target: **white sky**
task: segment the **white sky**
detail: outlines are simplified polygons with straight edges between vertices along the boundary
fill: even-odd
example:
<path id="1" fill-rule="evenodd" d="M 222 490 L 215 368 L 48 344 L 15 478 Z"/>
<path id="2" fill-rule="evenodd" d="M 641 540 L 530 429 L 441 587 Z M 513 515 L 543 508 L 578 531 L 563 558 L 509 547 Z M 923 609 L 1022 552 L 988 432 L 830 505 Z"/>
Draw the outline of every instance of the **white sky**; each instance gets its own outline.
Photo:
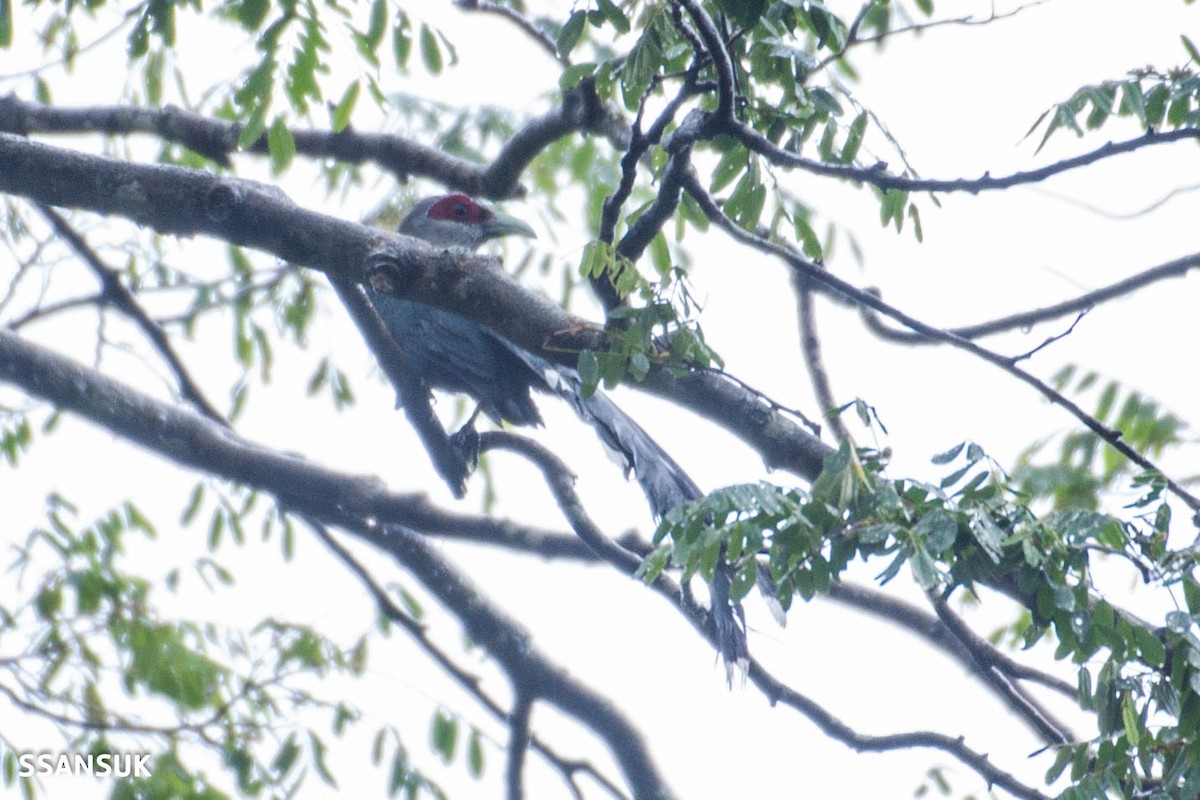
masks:
<path id="1" fill-rule="evenodd" d="M 638 585 L 600 569 L 522 559 L 494 550 L 445 544 L 443 550 L 532 631 L 534 643 L 614 703 L 644 731 L 658 765 L 680 797 L 910 797 L 931 765 L 948 768 L 955 793 L 982 792 L 981 782 L 947 756 L 929 752 L 857 756 L 788 709 L 771 709 L 751 687 L 727 691 L 712 654 L 669 609 Z M 819 211 L 855 232 L 866 255 L 861 269 L 840 245 L 830 266 L 859 285 L 880 285 L 887 300 L 928 322 L 946 326 L 977 321 L 1067 298 L 1193 251 L 1200 193 L 1181 194 L 1147 217 L 1115 223 L 1057 198 L 1061 194 L 1116 213 L 1141 209 L 1200 175 L 1200 150 L 1187 142 L 1118 158 L 1035 187 L 921 203 L 926 243 L 880 228 L 873 194 L 805 175 L 794 180 Z M 923 176 L 943 178 L 1010 173 L 1135 134 L 1132 123 L 1116 124 L 1083 142 L 1063 133 L 1035 156 L 1036 138 L 1022 139 L 1038 113 L 1082 86 L 1148 63 L 1165 68 L 1184 61 L 1180 32 L 1200 40 L 1195 8 L 1176 0 L 1131 4 L 1098 0 L 1055 0 L 992 26 L 944 29 L 894 41 L 882 55 L 860 50 L 854 62 L 865 79 L 853 92 L 889 126 Z M 1051 759 L 1025 760 L 1036 744 L 961 669 L 886 625 L 821 602 L 795 605 L 785 632 L 751 603 L 751 651 L 781 678 L 866 734 L 922 729 L 967 735 L 967 743 L 1035 786 Z M 861 330 L 853 314 L 822 303 L 818 313 L 831 378 L 841 401 L 860 396 L 876 406 L 890 432 L 894 476 L 937 477 L 928 458 L 967 437 L 1008 465 L 1028 443 L 1071 425 L 1069 418 L 999 371 L 943 349 L 910 350 L 879 342 Z M 333 763 L 345 793 L 380 796 L 385 774 L 364 769 L 374 727 L 392 722 L 404 730 L 410 754 L 457 797 L 498 797 L 506 733 L 436 673 L 403 637 L 373 643 L 370 675 L 345 689 L 367 713 L 363 724 L 334 748 Z M 281 357 L 271 386 L 259 390 L 239 429 L 248 437 L 351 472 L 380 475 L 396 490 L 426 489 L 438 502 L 451 503 L 384 386 L 368 378 L 370 362 L 332 299 L 323 307 L 312 350 L 337 352 L 360 398 L 352 411 L 338 416 L 322 401 L 297 403 L 314 360 Z M 45 492 L 60 490 L 90 519 L 129 495 L 161 526 L 157 544 L 130 539 L 129 571 L 155 577 L 205 554 L 203 524 L 181 531 L 174 524 L 195 479 L 70 418 L 56 437 L 38 443 L 17 474 L 3 480 L 7 540 L 18 541 L 39 521 Z M 793 301 L 780 266 L 710 236 L 693 246 L 694 282 L 707 303 L 702 324 L 734 374 L 783 402 L 815 412 L 796 345 Z M 374 609 L 362 591 L 311 537 L 300 535 L 296 560 L 281 564 L 277 542 L 222 548 L 215 557 L 239 576 L 237 586 L 212 594 L 188 575 L 178 596 L 157 595 L 162 611 L 233 626 L 270 615 L 310 624 L 348 643 L 373 624 Z M 1185 419 L 1198 419 L 1195 371 L 1175 353 L 1196 340 L 1196 279 L 1171 281 L 1091 313 L 1071 336 L 1035 358 L 1030 369 L 1047 377 L 1064 363 L 1079 363 L 1147 391 Z M 429 4 L 419 10 L 455 38 L 463 62 L 442 81 L 383 82 L 386 90 L 438 91 L 442 96 L 540 111 L 556 78 L 552 62 L 528 48 L 499 20 Z M 705 488 L 766 477 L 755 455 L 721 430 L 627 389 L 619 399 Z M 544 440 L 572 456 L 589 509 L 609 533 L 649 528 L 639 491 L 621 480 L 570 412 L 546 399 Z M 427 746 L 429 718 L 440 703 L 490 735 L 484 785 L 466 779 L 462 761 L 444 770 Z M 566 530 L 534 472 L 515 459 L 496 456 L 501 515 Z M 227 326 L 217 322 L 180 350 L 220 405 L 230 378 Z M 592 739 L 538 705 L 534 728 L 562 753 L 607 763 Z M 573 266 L 587 237 L 582 229 L 550 232 L 536 243 Z M 529 797 L 564 798 L 568 792 L 539 758 L 530 755 Z M 30 335 L 89 361 L 91 327 L 66 342 L 64 328 L 31 330 Z M 1026 351 L 1062 327 L 1050 325 L 987 343 L 1007 353 Z M 108 355 L 105 366 L 146 390 L 157 390 L 143 363 Z M 1120 574 L 1113 582 L 1143 612 L 1161 614 L 1163 603 Z M 55 94 L 63 102 L 96 102 L 90 69 Z M 295 200 L 315 209 L 330 206 L 298 172 L 284 183 Z M 417 584 L 361 546 L 357 551 L 383 581 Z M 434 613 L 434 634 L 455 653 L 461 636 L 455 624 Z M 48 797 L 102 795 L 104 786 L 46 785 Z M 221 248 L 188 240 L 182 252 L 224 264 Z M 1194 446 L 1165 463 L 1179 476 L 1194 473 Z M 61 748 L 45 727 L 29 723 L 30 747 Z M 332 213 L 354 219 L 379 198 L 371 195 Z M 979 617 L 984 632 L 1012 617 L 1008 607 Z M 989 3 L 943 3 L 952 13 L 986 13 Z M 494 693 L 504 699 L 504 683 L 474 654 Z M 482 493 L 478 478 L 459 510 L 476 510 Z M 302 797 L 328 796 L 314 775 Z M 884 565 L 872 565 L 853 576 L 867 583 Z M 854 3 L 829 4 L 852 16 Z"/>

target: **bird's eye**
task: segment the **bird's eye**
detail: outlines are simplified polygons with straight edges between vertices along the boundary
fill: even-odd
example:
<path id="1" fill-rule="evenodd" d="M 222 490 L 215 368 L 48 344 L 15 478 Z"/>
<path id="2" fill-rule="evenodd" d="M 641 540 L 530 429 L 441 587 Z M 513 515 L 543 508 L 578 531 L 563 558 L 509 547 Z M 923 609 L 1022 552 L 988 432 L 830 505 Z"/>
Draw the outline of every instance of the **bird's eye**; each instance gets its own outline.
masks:
<path id="1" fill-rule="evenodd" d="M 467 208 L 465 204 L 461 203 L 458 203 L 453 206 L 453 214 L 457 217 L 462 218 L 467 215 Z"/>

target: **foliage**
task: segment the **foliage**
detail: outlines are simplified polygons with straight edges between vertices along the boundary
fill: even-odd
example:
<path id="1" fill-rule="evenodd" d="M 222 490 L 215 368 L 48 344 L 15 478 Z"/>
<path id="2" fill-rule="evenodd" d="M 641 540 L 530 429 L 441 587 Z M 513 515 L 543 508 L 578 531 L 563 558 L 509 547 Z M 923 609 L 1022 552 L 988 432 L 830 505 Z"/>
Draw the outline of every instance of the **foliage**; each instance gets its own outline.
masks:
<path id="1" fill-rule="evenodd" d="M 1052 381 L 1055 392 L 1093 400 L 1089 425 L 1031 445 L 1009 472 L 973 443 L 957 444 L 932 460 L 947 472 L 937 485 L 890 474 L 888 455 L 845 437 L 808 488 L 766 481 L 729 486 L 666 514 L 638 574 L 651 585 L 672 571 L 718 584 L 727 568 L 731 601 L 747 599 L 765 572 L 783 609 L 833 591 L 854 562 L 870 563 L 882 585 L 907 572 L 932 604 L 999 591 L 1022 609 L 994 639 L 1029 648 L 1042 641 L 1075 667 L 1077 707 L 1095 718 L 1096 734 L 1057 744 L 1046 782 L 1064 787 L 1060 797 L 1195 797 L 1200 791 L 1200 597 L 1191 552 L 1170 545 L 1177 505 L 1165 474 L 1135 465 L 1120 443 L 1151 459 L 1170 454 L 1186 442 L 1188 424 L 1142 391 L 1074 366 Z M 478 184 L 501 200 L 526 191 L 547 221 L 577 220 L 588 235 L 576 269 L 564 268 L 553 245 L 508 267 L 570 304 L 584 283 L 613 292 L 601 347 L 572 353 L 586 391 L 663 376 L 722 375 L 726 363 L 705 337 L 691 273 L 695 236 L 717 225 L 760 253 L 784 254 L 800 279 L 818 276 L 840 241 L 857 250 L 855 234 L 824 214 L 794 171 L 838 177 L 870 194 L 882 225 L 924 240 L 920 202 L 938 205 L 938 187 L 926 186 L 882 121 L 856 97 L 856 49 L 934 24 L 934 2 L 872 0 L 844 15 L 822 0 L 594 0 L 536 8 L 514 0 L 492 4 L 560 64 L 543 99 L 549 108 L 583 96 L 602 111 L 541 145 L 519 168 L 521 182 Z M 217 556 L 245 543 L 253 523 L 290 559 L 295 549 L 294 516 L 281 500 L 214 481 L 197 483 L 179 523 L 202 528 L 211 556 L 170 571 L 162 583 L 122 571 L 122 554 L 160 529 L 129 499 L 87 525 L 62 495 L 48 497 L 45 521 L 17 548 L 14 569 L 31 586 L 22 605 L 0 610 L 0 671 L 10 702 L 59 726 L 74 752 L 100 752 L 147 740 L 157 753 L 153 779 L 117 783 L 112 797 L 224 797 L 201 754 L 214 758 L 239 796 L 290 796 L 307 780 L 338 787 L 313 710 L 338 739 L 363 712 L 312 687 L 333 676 L 359 677 L 367 667 L 368 635 L 345 648 L 315 629 L 273 618 L 237 631 L 161 613 L 162 596 L 192 572 L 218 593 L 234 581 Z M 151 133 L 160 164 L 319 185 L 331 203 L 385 199 L 365 217 L 388 224 L 419 190 L 400 185 L 414 175 L 450 183 L 473 165 L 493 163 L 536 125 L 531 112 L 389 90 L 396 75 L 410 82 L 446 79 L 460 60 L 459 43 L 416 3 L 294 0 L 147 0 L 124 7 L 104 0 L 0 2 L 0 49 L 31 36 L 55 63 L 1 80 L 47 109 L 82 70 L 89 52 L 117 34 L 131 77 L 114 98 L 123 108 L 165 112 L 144 129 L 90 120 L 76 132 Z M 228 243 L 220 260 L 183 259 L 179 244 L 131 225 L 104 231 L 98 254 L 117 263 L 116 283 L 149 309 L 172 343 L 200 339 L 215 325 L 227 326 L 233 372 L 220 423 L 237 423 L 285 355 L 305 364 L 308 394 L 350 410 L 358 397 L 340 361 L 313 344 L 326 291 L 314 276 Z M 1200 50 L 1184 35 L 1182 66 L 1146 67 L 1082 87 L 1038 117 L 1039 148 L 1064 130 L 1083 135 L 1129 123 L 1146 139 L 1166 131 L 1192 139 L 1200 125 Z M 36 207 L 6 200 L 0 227 L 16 265 L 0 313 L 13 331 L 69 313 L 95 314 L 97 363 L 113 352 L 103 326 L 114 311 L 128 312 L 111 290 L 81 293 L 55 269 L 59 243 L 36 219 Z M 371 756 L 389 796 L 444 796 L 393 725 L 376 732 Z M 466 717 L 439 707 L 429 724 L 431 754 L 478 779 L 485 771 L 484 733 Z M 1161 620 L 1141 620 L 1109 599 L 1096 574 L 1114 563 L 1130 566 L 1147 586 L 1184 601 Z M 57 412 L 38 430 L 30 408 L 0 406 L 0 445 L 5 469 L 23 468 L 31 450 L 55 431 Z M 371 161 L 356 133 L 369 129 L 428 150 Z M 205 34 L 241 44 L 207 72 L 184 60 Z M 41 789 L 13 768 L 18 745 L 0 732 L 0 778 L 34 798 Z M 223 127 L 223 145 L 179 131 L 174 108 Z M 401 590 L 406 617 L 420 629 L 420 605 Z M 103 146 L 131 158 L 142 150 L 110 138 Z M 781 410 L 756 394 L 749 416 Z M 955 189 L 998 188 L 968 181 Z M 174 720 L 160 725 L 147 706 Z"/>
<path id="2" fill-rule="evenodd" d="M 13 569 L 20 580 L 35 584 L 24 606 L 0 609 L 0 644 L 6 655 L 0 664 L 8 700 L 27 712 L 56 722 L 74 753 L 107 753 L 139 750 L 152 741 L 156 752 L 149 777 L 123 777 L 113 785 L 112 798 L 180 797 L 212 799 L 232 796 L 204 780 L 206 750 L 233 775 L 237 796 L 279 796 L 292 792 L 312 773 L 331 787 L 338 785 L 326 762 L 325 733 L 302 722 L 295 712 L 307 708 L 328 721 L 328 731 L 338 738 L 362 719 L 360 710 L 307 688 L 312 681 L 336 674 L 361 675 L 367 664 L 367 640 L 363 638 L 343 649 L 314 629 L 268 618 L 247 630 L 227 630 L 210 622 L 161 619 L 156 611 L 162 590 L 149 580 L 123 572 L 120 563 L 132 537 L 158 538 L 155 526 L 129 501 L 87 526 L 77 526 L 75 506 L 58 495 L 47 501 L 45 525 L 33 531 L 17 552 Z M 439 794 L 439 788 L 412 766 L 394 731 L 391 797 L 406 785 Z M 33 777 L 17 777 L 10 764 L 23 749 L 13 740 L 2 739 L 5 785 L 19 782 L 27 797 L 40 793 Z M 232 582 L 229 571 L 213 558 L 201 558 L 190 571 L 216 591 Z M 238 517 L 224 511 L 213 516 L 210 544 L 215 551 L 225 521 L 239 531 Z M 180 573 L 174 569 L 164 582 L 170 592 L 180 583 Z M 164 708 L 177 720 L 172 724 L 157 723 Z M 381 737 L 374 760 L 382 760 L 384 741 Z M 185 517 L 199 507 L 199 490 Z"/>

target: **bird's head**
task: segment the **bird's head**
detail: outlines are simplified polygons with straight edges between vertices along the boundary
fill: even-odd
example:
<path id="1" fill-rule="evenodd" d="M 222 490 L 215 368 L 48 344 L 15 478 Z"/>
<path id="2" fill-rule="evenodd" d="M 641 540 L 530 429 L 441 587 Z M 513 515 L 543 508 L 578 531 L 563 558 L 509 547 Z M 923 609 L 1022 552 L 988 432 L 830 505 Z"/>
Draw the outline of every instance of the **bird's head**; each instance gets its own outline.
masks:
<path id="1" fill-rule="evenodd" d="M 475 249 L 488 240 L 510 235 L 537 237 L 529 225 L 519 219 L 479 204 L 464 194 L 455 193 L 449 195 L 426 198 L 416 203 L 400 223 L 398 232 L 441 246 Z"/>

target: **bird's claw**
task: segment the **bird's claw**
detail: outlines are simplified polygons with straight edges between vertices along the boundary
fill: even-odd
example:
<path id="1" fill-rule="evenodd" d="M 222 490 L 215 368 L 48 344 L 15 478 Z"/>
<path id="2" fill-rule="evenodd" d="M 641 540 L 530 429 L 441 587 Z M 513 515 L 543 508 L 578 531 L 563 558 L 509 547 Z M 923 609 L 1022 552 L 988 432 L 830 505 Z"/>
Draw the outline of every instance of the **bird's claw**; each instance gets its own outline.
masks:
<path id="1" fill-rule="evenodd" d="M 466 466 L 468 472 L 472 472 L 477 467 L 480 453 L 480 437 L 474 425 L 474 416 L 457 431 L 449 437 L 449 442 L 462 458 Z"/>

